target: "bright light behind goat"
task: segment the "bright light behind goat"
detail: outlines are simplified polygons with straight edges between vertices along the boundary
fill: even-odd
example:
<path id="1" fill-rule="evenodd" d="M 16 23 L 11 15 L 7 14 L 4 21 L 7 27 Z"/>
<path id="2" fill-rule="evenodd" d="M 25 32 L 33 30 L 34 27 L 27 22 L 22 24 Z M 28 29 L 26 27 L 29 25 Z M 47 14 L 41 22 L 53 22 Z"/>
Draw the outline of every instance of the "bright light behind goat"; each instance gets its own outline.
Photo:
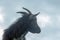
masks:
<path id="1" fill-rule="evenodd" d="M 4 12 L 4 7 L 0 7 L 0 40 L 2 40 L 3 31 L 4 29 L 3 29 L 3 26 L 2 26 L 4 22 L 4 13 L 6 13 Z M 2 25 L 1 24 L 2 24 Z"/>
<path id="2" fill-rule="evenodd" d="M 2 40 L 3 30 L 2 26 L 0 26 L 0 40 Z"/>
<path id="3" fill-rule="evenodd" d="M 47 27 L 45 26 L 51 23 L 51 19 L 50 16 L 46 15 L 40 15 L 38 16 L 37 17 L 38 21 L 37 19 L 39 26 L 40 24 L 41 28 Z"/>

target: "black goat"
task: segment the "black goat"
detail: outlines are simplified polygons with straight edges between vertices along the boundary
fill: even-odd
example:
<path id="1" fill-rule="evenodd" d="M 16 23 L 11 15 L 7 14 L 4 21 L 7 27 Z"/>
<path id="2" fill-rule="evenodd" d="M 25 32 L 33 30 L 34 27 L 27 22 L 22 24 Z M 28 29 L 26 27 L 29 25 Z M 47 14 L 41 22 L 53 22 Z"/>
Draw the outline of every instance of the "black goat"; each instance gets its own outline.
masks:
<path id="1" fill-rule="evenodd" d="M 40 13 L 38 13 L 34 15 L 27 9 L 23 7 L 24 10 L 28 11 L 28 13 L 26 12 L 16 12 L 18 13 L 22 13 L 23 15 L 24 16 L 20 18 L 13 24 L 7 29 L 5 29 L 3 36 L 3 40 L 13 40 L 15 37 L 16 39 L 20 37 L 21 38 L 22 37 L 23 39 L 24 40 L 25 40 L 25 37 L 24 37 L 28 32 L 29 31 L 32 33 L 40 33 L 41 31 L 41 30 L 38 25 L 37 22 L 36 16 Z M 21 40 L 22 40 L 22 39 L 19 39 Z"/>

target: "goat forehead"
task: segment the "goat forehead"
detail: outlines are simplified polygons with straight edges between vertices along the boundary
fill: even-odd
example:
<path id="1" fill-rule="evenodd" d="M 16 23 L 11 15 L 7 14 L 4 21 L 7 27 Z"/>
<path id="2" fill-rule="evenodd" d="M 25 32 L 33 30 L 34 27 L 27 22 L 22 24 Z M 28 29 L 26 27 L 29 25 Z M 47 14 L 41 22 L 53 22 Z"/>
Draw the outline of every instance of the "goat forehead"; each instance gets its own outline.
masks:
<path id="1" fill-rule="evenodd" d="M 34 15 L 30 15 L 30 19 L 32 16 Z"/>
<path id="2" fill-rule="evenodd" d="M 32 15 L 29 17 L 29 19 L 34 20 L 36 20 L 36 17 Z"/>

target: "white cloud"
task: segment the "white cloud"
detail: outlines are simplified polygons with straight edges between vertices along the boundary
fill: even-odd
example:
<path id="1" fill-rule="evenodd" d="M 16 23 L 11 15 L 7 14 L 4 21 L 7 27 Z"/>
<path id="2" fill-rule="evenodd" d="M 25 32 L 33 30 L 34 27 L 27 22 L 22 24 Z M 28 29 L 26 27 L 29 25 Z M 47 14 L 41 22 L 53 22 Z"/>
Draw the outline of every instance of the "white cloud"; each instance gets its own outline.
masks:
<path id="1" fill-rule="evenodd" d="M 51 24 L 51 17 L 47 15 L 43 15 L 39 14 L 41 15 L 37 16 L 38 25 L 43 28 L 44 28 L 46 25 Z"/>
<path id="2" fill-rule="evenodd" d="M 4 23 L 4 15 L 5 17 L 4 13 L 5 15 L 5 11 L 4 7 L 1 7 L 0 5 L 0 23 Z"/>
<path id="3" fill-rule="evenodd" d="M 59 29 L 60 27 L 60 15 L 56 15 L 56 25 Z"/>
<path id="4" fill-rule="evenodd" d="M 0 39 L 2 40 L 2 38 L 4 31 L 3 32 L 4 28 L 3 30 L 2 26 L 0 26 Z"/>
<path id="5" fill-rule="evenodd" d="M 4 17 L 1 13 L 0 15 L 0 22 L 3 23 L 4 23 Z"/>
<path id="6" fill-rule="evenodd" d="M 2 40 L 2 36 L 4 32 L 2 31 L 4 30 L 2 25 L 1 24 L 5 23 L 4 22 L 4 18 L 5 14 L 4 16 L 5 12 L 5 8 L 1 6 L 0 5 L 0 39 Z"/>

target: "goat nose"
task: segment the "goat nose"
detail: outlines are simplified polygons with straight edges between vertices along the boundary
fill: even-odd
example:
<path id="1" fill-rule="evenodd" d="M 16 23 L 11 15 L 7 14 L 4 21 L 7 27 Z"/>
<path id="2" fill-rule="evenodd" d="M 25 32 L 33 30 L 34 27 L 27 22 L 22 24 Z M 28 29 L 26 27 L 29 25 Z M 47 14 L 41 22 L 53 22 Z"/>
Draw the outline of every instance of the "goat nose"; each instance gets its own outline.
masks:
<path id="1" fill-rule="evenodd" d="M 36 33 L 40 33 L 42 31 L 40 30 Z"/>
<path id="2" fill-rule="evenodd" d="M 40 33 L 41 31 L 40 27 L 39 29 L 38 27 L 37 33 Z"/>

